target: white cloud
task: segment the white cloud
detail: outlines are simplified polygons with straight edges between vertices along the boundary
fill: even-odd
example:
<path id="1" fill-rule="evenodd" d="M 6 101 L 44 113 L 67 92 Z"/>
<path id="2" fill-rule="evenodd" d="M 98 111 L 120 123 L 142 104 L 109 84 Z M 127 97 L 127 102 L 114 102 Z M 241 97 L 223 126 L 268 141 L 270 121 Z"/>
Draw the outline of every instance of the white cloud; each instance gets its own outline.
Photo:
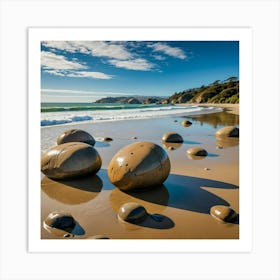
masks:
<path id="1" fill-rule="evenodd" d="M 131 70 L 137 70 L 146 71 L 150 70 L 154 68 L 154 64 L 153 64 L 148 61 L 147 60 L 138 58 L 139 59 L 127 60 L 117 60 L 115 59 L 109 60 L 109 63 L 119 68 L 123 68 Z"/>
<path id="2" fill-rule="evenodd" d="M 70 61 L 66 59 L 63 55 L 58 55 L 50 52 L 42 51 L 41 54 L 41 63 L 44 72 L 52 75 L 59 76 L 64 76 L 78 78 L 82 78 L 105 79 L 110 79 L 114 77 L 112 76 L 101 72 L 81 71 L 79 70 L 88 68 L 84 65 L 80 64 L 77 60 L 73 61 Z"/>
<path id="3" fill-rule="evenodd" d="M 50 74 L 58 76 L 65 76 L 64 72 L 63 72 L 59 70 L 44 70 L 44 72 Z"/>
<path id="4" fill-rule="evenodd" d="M 45 70 L 43 71 L 49 74 L 59 76 L 63 76 L 77 78 L 85 78 L 102 79 L 112 79 L 113 77 L 114 76 L 99 72 L 81 71 L 63 70 Z"/>
<path id="5" fill-rule="evenodd" d="M 183 59 L 187 58 L 187 57 L 183 50 L 179 48 L 175 47 L 172 47 L 166 44 L 162 43 L 154 43 L 147 46 L 153 49 L 153 51 L 161 52 L 167 55 L 181 59 Z"/>
<path id="6" fill-rule="evenodd" d="M 113 58 L 114 59 L 125 60 L 131 58 L 132 54 L 127 50 L 123 44 L 119 44 L 100 41 L 46 41 L 42 43 L 46 47 L 74 53 L 79 52 L 79 53 L 90 54 L 93 56 Z"/>
<path id="7" fill-rule="evenodd" d="M 66 70 L 83 69 L 87 68 L 87 67 L 77 62 L 67 60 L 63 55 L 58 55 L 51 52 L 43 51 L 41 53 L 41 64 L 43 68 L 51 69 L 56 70 Z"/>
<path id="8" fill-rule="evenodd" d="M 106 73 L 98 72 L 93 72 L 79 71 L 75 71 L 77 72 L 68 73 L 67 75 L 68 77 L 81 78 L 85 78 L 102 79 L 112 79 L 113 76 L 105 74 Z"/>

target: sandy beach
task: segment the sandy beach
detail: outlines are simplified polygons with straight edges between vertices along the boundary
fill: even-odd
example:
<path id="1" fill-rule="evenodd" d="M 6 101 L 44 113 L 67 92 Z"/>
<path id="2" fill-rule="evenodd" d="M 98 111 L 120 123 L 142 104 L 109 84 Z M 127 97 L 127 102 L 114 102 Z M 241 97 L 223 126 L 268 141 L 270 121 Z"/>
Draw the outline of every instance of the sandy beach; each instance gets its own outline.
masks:
<path id="1" fill-rule="evenodd" d="M 239 239 L 239 224 L 238 219 L 233 222 L 222 223 L 214 219 L 210 214 L 210 207 L 217 205 L 229 206 L 239 215 L 239 142 L 237 138 L 226 140 L 215 139 L 215 132 L 220 128 L 231 125 L 239 126 L 239 106 L 235 104 L 226 105 L 209 104 L 201 106 L 216 106 L 225 108 L 224 112 L 189 117 L 181 116 L 109 122 L 95 122 L 46 126 L 41 128 L 41 153 L 56 145 L 56 139 L 64 131 L 70 129 L 82 129 L 91 134 L 96 140 L 95 148 L 102 158 L 102 165 L 100 170 L 97 174 L 79 179 L 57 181 L 47 178 L 42 173 L 41 192 L 41 239 L 55 239 L 63 237 L 51 233 L 44 229 L 43 222 L 50 213 L 57 210 L 69 213 L 76 219 L 84 231 L 84 235 L 76 235 L 72 238 L 84 239 L 99 235 L 105 236 L 111 239 Z M 124 192 L 115 187 L 109 180 L 107 172 L 108 166 L 115 153 L 125 146 L 138 141 L 147 141 L 155 143 L 164 149 L 168 155 L 171 163 L 171 171 L 164 185 L 151 190 Z M 170 222 L 161 224 L 154 222 L 138 225 L 119 221 L 116 214 L 123 203 L 136 202 L 145 207 L 149 214 L 160 214 L 166 217 Z M 181 144 L 175 144 L 172 151 L 161 140 L 163 134 L 172 130 L 181 135 L 185 141 Z M 188 157 L 186 150 L 196 146 L 205 148 L 209 155 L 200 159 Z M 180 122 L 187 119 L 193 123 L 190 127 L 183 127 Z M 104 137 L 109 137 L 114 140 L 110 142 L 100 141 Z"/>

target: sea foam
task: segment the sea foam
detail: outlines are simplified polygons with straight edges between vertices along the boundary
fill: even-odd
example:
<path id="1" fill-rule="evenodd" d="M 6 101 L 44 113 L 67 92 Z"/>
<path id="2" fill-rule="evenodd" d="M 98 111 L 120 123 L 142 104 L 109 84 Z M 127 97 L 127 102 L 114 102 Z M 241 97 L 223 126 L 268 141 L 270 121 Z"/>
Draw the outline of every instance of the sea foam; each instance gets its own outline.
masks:
<path id="1" fill-rule="evenodd" d="M 188 105 L 184 106 L 157 106 L 144 108 L 122 109 L 115 109 L 93 110 L 71 111 L 41 112 L 41 126 L 48 126 L 65 124 L 70 123 L 85 122 L 93 121 L 91 122 L 112 121 L 139 119 L 172 116 L 189 116 L 201 114 L 205 114 L 217 112 L 221 112 L 223 110 L 221 108 L 213 107 L 201 107 L 195 106 Z"/>

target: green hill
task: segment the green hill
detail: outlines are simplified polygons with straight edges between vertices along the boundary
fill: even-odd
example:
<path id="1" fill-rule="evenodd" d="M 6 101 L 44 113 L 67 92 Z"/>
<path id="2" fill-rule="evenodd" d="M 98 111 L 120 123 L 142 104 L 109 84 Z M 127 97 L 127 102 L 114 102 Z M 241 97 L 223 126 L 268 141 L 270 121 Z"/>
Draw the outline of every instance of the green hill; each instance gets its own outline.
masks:
<path id="1" fill-rule="evenodd" d="M 194 88 L 175 93 L 169 97 L 163 100 L 162 103 L 170 103 L 174 104 L 181 103 L 239 103 L 239 82 L 236 77 L 231 77 L 222 82 L 218 80 L 207 86 L 202 86 L 198 88 Z"/>

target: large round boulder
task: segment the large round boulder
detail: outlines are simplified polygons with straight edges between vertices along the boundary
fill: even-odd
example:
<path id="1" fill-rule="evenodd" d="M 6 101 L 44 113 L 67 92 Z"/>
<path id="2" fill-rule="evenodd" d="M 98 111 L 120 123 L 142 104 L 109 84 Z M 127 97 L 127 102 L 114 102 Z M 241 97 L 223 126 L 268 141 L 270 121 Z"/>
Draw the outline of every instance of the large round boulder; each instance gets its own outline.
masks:
<path id="1" fill-rule="evenodd" d="M 41 158 L 41 171 L 48 177 L 54 179 L 63 179 L 70 178 L 79 177 L 90 174 L 94 174 L 98 172 L 101 167 L 102 161 L 100 156 L 96 150 L 92 146 L 85 143 L 79 142 L 69 142 L 53 147 L 43 154 Z"/>
<path id="2" fill-rule="evenodd" d="M 71 130 L 64 131 L 57 139 L 57 144 L 59 145 L 64 143 L 73 142 L 81 142 L 86 143 L 90 145 L 94 146 L 96 141 L 95 140 L 88 132 L 78 129 L 69 129 Z"/>
<path id="3" fill-rule="evenodd" d="M 169 132 L 165 133 L 162 137 L 162 141 L 164 142 L 179 143 L 183 143 L 183 139 L 182 136 L 174 132 Z"/>
<path id="4" fill-rule="evenodd" d="M 157 187 L 165 181 L 170 172 L 170 161 L 166 152 L 159 146 L 150 142 L 137 142 L 126 146 L 116 153 L 109 164 L 108 169 L 108 175 L 111 182 L 117 187 L 122 190 L 128 190 L 140 188 L 150 188 Z"/>
<path id="5" fill-rule="evenodd" d="M 228 126 L 224 127 L 219 130 L 215 133 L 216 137 L 239 137 L 239 128 L 234 126 Z"/>

